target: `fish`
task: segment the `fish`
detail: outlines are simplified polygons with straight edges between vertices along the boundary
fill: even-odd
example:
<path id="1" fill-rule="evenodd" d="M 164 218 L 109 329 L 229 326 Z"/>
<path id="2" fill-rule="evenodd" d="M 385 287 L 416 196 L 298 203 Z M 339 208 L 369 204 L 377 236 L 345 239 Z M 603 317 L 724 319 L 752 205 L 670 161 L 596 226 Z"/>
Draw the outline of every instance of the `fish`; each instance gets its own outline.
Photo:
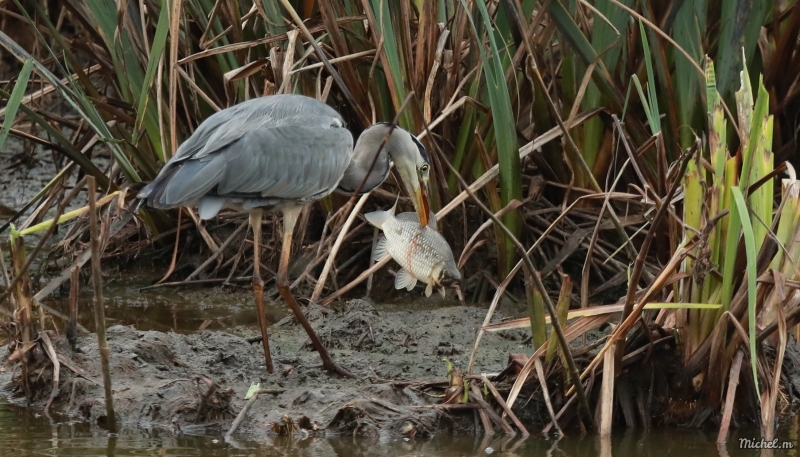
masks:
<path id="1" fill-rule="evenodd" d="M 365 214 L 366 220 L 372 225 L 382 230 L 384 235 L 379 239 L 373 254 L 373 260 L 379 260 L 388 252 L 395 261 L 403 267 L 395 275 L 395 288 L 412 290 L 419 280 L 426 284 L 425 295 L 429 298 L 435 286 L 439 286 L 440 295 L 445 296 L 445 287 L 460 283 L 461 276 L 449 244 L 436 229 L 435 217 L 428 226 L 421 226 L 417 214 L 413 212 L 394 214 L 396 204 L 389 210 L 380 210 Z"/>

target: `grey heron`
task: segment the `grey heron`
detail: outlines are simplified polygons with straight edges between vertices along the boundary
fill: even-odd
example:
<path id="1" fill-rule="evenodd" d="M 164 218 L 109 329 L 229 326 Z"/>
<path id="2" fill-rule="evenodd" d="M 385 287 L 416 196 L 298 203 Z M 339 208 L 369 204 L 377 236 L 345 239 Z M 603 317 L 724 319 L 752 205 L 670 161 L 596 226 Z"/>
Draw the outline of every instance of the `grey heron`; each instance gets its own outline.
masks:
<path id="1" fill-rule="evenodd" d="M 293 230 L 301 209 L 307 204 L 338 191 L 351 194 L 364 182 L 362 193 L 380 186 L 387 177 L 393 161 L 423 225 L 429 222 L 428 187 L 430 165 L 425 149 L 414 135 L 389 123 L 374 124 L 363 131 L 354 147 L 352 134 L 345 128 L 344 120 L 336 110 L 315 99 L 300 95 L 285 94 L 255 98 L 220 111 L 207 118 L 187 140 L 183 142 L 155 179 L 138 193 L 152 207 L 162 209 L 197 206 L 201 219 L 213 218 L 223 207 L 249 212 L 249 222 L 253 230 L 254 264 L 252 281 L 267 370 L 272 374 L 273 368 L 269 347 L 263 298 L 264 283 L 261 277 L 259 264 L 262 214 L 265 210 L 282 212 L 284 228 L 280 261 L 276 283 L 279 292 L 307 333 L 315 350 L 320 354 L 324 368 L 345 375 L 350 374 L 334 362 L 308 322 L 289 289 L 288 270 Z"/>

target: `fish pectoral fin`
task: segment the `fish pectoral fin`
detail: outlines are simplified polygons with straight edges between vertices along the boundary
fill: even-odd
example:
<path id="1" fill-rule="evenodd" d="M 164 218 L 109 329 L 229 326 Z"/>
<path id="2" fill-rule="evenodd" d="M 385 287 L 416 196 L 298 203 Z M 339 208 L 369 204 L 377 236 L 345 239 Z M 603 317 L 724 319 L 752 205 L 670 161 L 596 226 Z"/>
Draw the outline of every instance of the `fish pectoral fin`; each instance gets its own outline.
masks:
<path id="1" fill-rule="evenodd" d="M 439 291 L 442 298 L 446 298 L 446 288 L 443 286 L 439 288 Z"/>
<path id="2" fill-rule="evenodd" d="M 429 283 L 426 288 L 425 291 L 425 293 L 426 297 L 430 297 L 432 293 L 433 286 L 432 283 Z"/>
<path id="3" fill-rule="evenodd" d="M 375 261 L 379 261 L 383 257 L 387 250 L 387 241 L 385 236 L 381 236 L 377 242 L 372 258 Z"/>
<path id="4" fill-rule="evenodd" d="M 395 288 L 400 289 L 405 288 L 410 291 L 416 286 L 417 279 L 412 276 L 405 268 L 401 268 L 396 275 L 395 280 Z"/>

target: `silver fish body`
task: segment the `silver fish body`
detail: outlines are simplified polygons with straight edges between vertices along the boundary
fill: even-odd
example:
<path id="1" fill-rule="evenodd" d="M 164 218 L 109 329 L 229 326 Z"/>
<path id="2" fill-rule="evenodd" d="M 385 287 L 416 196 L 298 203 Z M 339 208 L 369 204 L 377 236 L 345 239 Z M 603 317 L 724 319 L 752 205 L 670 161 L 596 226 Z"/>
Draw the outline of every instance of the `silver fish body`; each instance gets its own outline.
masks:
<path id="1" fill-rule="evenodd" d="M 450 246 L 439 232 L 435 230 L 435 223 L 424 227 L 420 225 L 416 213 L 402 213 L 395 216 L 393 207 L 390 211 L 377 211 L 364 215 L 369 223 L 383 230 L 384 235 L 378 242 L 373 257 L 378 261 L 387 251 L 402 267 L 395 277 L 395 288 L 412 290 L 418 280 L 428 285 L 425 291 L 426 296 L 430 296 L 434 286 L 439 286 L 444 297 L 445 287 L 459 282 L 461 277 Z"/>

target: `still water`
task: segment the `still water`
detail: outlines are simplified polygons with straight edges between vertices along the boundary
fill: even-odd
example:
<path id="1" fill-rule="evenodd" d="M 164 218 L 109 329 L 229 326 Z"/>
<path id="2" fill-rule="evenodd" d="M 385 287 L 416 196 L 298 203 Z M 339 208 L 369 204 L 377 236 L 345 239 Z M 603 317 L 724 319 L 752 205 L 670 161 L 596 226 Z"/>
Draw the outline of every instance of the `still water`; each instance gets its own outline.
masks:
<path id="1" fill-rule="evenodd" d="M 646 432 L 640 430 L 620 431 L 606 444 L 594 436 L 579 437 L 576 433 L 558 441 L 536 437 L 526 439 L 496 435 L 487 438 L 444 434 L 429 438 L 375 440 L 353 438 L 348 436 L 291 438 L 275 437 L 260 441 L 225 441 L 221 435 L 176 435 L 164 430 L 132 428 L 122 430 L 119 436 L 111 436 L 101 428 L 61 417 L 45 418 L 0 399 L 0 456 L 201 456 L 318 456 L 322 457 L 413 456 L 449 457 L 466 456 L 590 456 L 595 455 L 621 457 L 678 456 L 787 456 L 800 455 L 800 416 L 789 418 L 781 424 L 778 443 L 789 442 L 795 449 L 769 451 L 739 449 L 739 438 L 757 437 L 757 430 L 734 430 L 727 446 L 717 449 L 714 431 L 681 428 L 659 429 Z"/>

